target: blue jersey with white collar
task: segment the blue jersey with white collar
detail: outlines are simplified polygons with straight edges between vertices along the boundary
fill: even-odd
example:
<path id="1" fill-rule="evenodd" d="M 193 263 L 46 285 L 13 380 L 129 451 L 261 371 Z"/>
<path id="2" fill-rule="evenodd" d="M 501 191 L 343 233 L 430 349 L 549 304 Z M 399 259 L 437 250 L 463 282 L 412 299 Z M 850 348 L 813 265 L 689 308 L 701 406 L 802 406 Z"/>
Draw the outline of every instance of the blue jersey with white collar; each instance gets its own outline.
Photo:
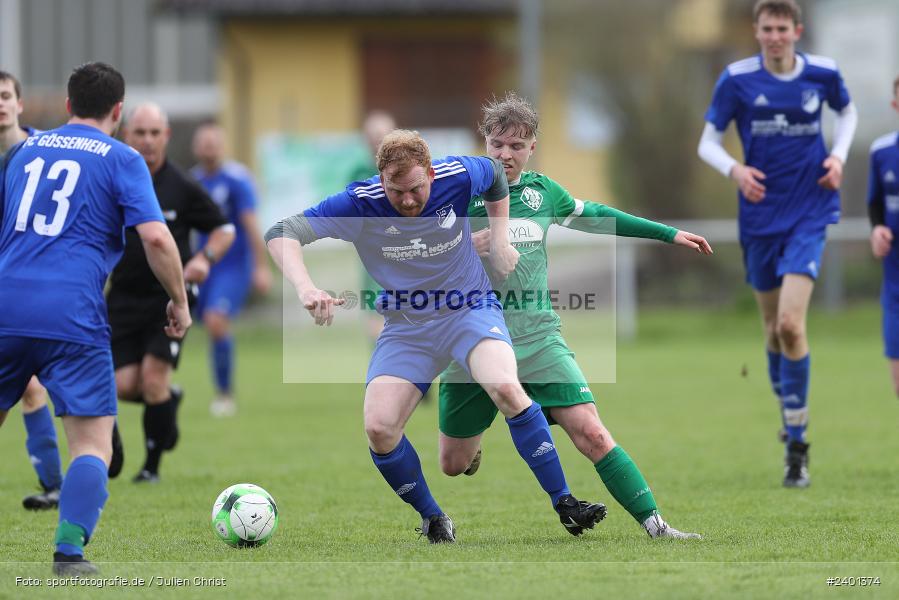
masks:
<path id="1" fill-rule="evenodd" d="M 77 124 L 70 124 L 31 136 L 22 144 L 4 167 L 0 225 L 0 334 L 60 340 L 98 346 L 109 345 L 109 330 L 103 288 L 109 273 L 121 257 L 124 245 L 124 227 L 163 219 L 145 162 L 137 152 L 93 127 Z"/>
<path id="2" fill-rule="evenodd" d="M 485 157 L 451 156 L 431 162 L 436 174 L 429 198 L 419 217 L 402 217 L 390 204 L 378 176 L 351 184 L 342 192 L 303 212 L 318 237 L 332 237 L 353 243 L 368 273 L 387 293 L 379 297 L 378 308 L 380 312 L 441 311 L 455 304 L 448 296 L 456 298 L 461 294 L 474 302 L 486 298 L 490 301 L 491 284 L 471 241 L 471 233 L 467 218 L 469 202 L 490 188 L 494 179 L 493 162 Z"/>
<path id="3" fill-rule="evenodd" d="M 895 305 L 899 303 L 899 132 L 894 132 L 876 139 L 870 148 L 870 169 L 867 201 L 869 204 L 877 202 L 882 204 L 884 208 L 885 225 L 891 229 L 894 239 L 890 253 L 883 260 L 884 276 L 883 299 Z"/>
<path id="4" fill-rule="evenodd" d="M 758 204 L 749 203 L 740 192 L 739 216 L 741 232 L 757 236 L 775 235 L 789 231 L 800 221 L 823 226 L 838 222 L 840 214 L 839 194 L 817 185 L 817 180 L 827 172 L 821 165 L 829 154 L 822 135 L 821 113 L 825 101 L 834 111 L 840 111 L 850 104 L 850 98 L 835 62 L 826 57 L 797 53 L 797 60 L 803 61 L 801 71 L 789 80 L 778 78 L 765 69 L 761 54 L 730 64 L 718 80 L 710 106 L 704 118 L 719 131 L 724 131 L 733 119 L 743 146 L 745 163 L 762 171 L 767 177 L 761 182 L 766 188 L 765 198 Z"/>

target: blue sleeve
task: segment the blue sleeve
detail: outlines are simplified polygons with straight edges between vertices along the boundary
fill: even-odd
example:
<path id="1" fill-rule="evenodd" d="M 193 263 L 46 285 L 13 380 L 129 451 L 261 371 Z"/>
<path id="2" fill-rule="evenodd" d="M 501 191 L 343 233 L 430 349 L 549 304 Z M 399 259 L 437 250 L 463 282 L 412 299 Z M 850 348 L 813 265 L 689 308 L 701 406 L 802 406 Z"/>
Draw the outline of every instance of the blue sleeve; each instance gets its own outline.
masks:
<path id="1" fill-rule="evenodd" d="M 249 211 L 255 211 L 258 203 L 254 183 L 250 177 L 243 177 L 245 178 L 236 179 L 234 191 L 235 195 L 235 203 L 236 213 L 239 215 Z"/>
<path id="2" fill-rule="evenodd" d="M 165 222 L 153 186 L 151 176 L 144 160 L 139 154 L 128 149 L 124 151 L 125 156 L 121 160 L 121 171 L 114 174 L 118 188 L 118 196 L 117 201 L 124 213 L 124 223 L 126 227 L 132 227 L 145 222 L 154 221 Z"/>
<path id="3" fill-rule="evenodd" d="M 832 72 L 832 76 L 827 88 L 827 102 L 830 107 L 837 112 L 841 111 L 850 104 L 851 100 L 849 94 L 839 70 Z"/>
<path id="4" fill-rule="evenodd" d="M 486 157 L 461 156 L 459 157 L 446 157 L 459 160 L 465 167 L 469 175 L 471 181 L 470 198 L 482 195 L 493 184 L 494 176 L 494 170 L 492 161 Z"/>
<path id="5" fill-rule="evenodd" d="M 877 153 L 872 153 L 870 159 L 869 181 L 868 186 L 867 204 L 879 203 L 884 204 L 884 191 L 882 187 L 880 174 L 878 166 Z"/>
<path id="6" fill-rule="evenodd" d="M 329 237 L 354 242 L 362 231 L 363 217 L 360 211 L 358 201 L 350 191 L 346 190 L 335 195 L 330 196 L 318 204 L 306 210 L 302 213 L 308 220 L 310 225 L 318 238 Z"/>
<path id="7" fill-rule="evenodd" d="M 735 118 L 739 104 L 739 100 L 735 90 L 733 80 L 725 69 L 715 86 L 711 103 L 705 115 L 705 121 L 713 124 L 718 131 L 725 131 L 730 121 Z"/>

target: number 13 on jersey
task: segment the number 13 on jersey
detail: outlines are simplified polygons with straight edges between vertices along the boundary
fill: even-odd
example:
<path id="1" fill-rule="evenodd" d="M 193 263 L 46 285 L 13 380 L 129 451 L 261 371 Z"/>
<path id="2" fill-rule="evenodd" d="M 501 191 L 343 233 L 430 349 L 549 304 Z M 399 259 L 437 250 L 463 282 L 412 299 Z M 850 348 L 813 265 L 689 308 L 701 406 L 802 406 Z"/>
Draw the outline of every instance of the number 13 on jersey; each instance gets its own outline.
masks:
<path id="1" fill-rule="evenodd" d="M 55 213 L 49 224 L 47 215 L 38 213 L 34 215 L 33 228 L 37 234 L 50 237 L 59 235 L 62 230 L 70 206 L 69 199 L 75 188 L 81 172 L 80 164 L 72 160 L 59 160 L 52 164 L 46 176 L 48 180 L 57 180 L 65 171 L 65 178 L 61 188 L 53 191 L 51 199 L 58 204 Z M 36 191 L 45 166 L 45 160 L 41 158 L 36 158 L 24 167 L 28 178 L 17 215 L 15 230 L 22 232 L 27 230 L 30 212 Z"/>

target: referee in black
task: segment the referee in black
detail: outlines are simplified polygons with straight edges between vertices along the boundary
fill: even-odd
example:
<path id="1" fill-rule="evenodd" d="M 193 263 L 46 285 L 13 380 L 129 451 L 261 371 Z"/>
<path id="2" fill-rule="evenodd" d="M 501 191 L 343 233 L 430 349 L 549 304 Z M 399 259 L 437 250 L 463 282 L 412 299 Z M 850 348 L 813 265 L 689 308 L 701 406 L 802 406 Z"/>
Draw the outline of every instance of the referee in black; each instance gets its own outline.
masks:
<path id="1" fill-rule="evenodd" d="M 178 434 L 175 415 L 183 393 L 171 383 L 172 371 L 178 366 L 182 342 L 165 336 L 167 294 L 153 275 L 142 242 L 133 228 L 127 228 L 124 254 L 112 273 L 107 299 L 117 391 L 121 399 L 144 403 L 143 425 L 146 445 L 146 461 L 133 482 L 157 482 L 162 451 L 174 449 Z M 152 175 L 154 188 L 168 226 L 177 244 L 184 267 L 184 278 L 189 290 L 205 280 L 213 263 L 227 251 L 234 239 L 234 229 L 201 185 L 167 160 L 166 150 L 171 134 L 167 116 L 159 106 L 149 103 L 136 106 L 126 120 L 123 140 L 142 155 Z M 209 234 L 207 243 L 194 255 L 190 250 L 190 236 L 192 229 Z M 116 476 L 121 470 L 123 454 L 116 430 L 113 442 L 118 451 L 110 466 L 110 476 Z"/>

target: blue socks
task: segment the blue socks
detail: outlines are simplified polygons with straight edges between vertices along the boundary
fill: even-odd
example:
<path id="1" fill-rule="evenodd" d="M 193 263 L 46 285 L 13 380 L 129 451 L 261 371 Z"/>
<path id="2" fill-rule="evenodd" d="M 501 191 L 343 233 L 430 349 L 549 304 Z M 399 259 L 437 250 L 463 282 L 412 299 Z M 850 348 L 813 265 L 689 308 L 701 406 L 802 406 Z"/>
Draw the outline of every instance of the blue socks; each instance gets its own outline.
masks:
<path id="1" fill-rule="evenodd" d="M 108 497 L 107 486 L 107 466 L 99 457 L 90 455 L 81 455 L 71 462 L 62 485 L 59 502 L 59 524 L 56 536 L 56 551 L 70 555 L 83 555 L 83 547 L 89 540 L 97 524 L 102 509 Z"/>
<path id="2" fill-rule="evenodd" d="M 403 501 L 413 506 L 423 519 L 443 514 L 429 490 L 422 471 L 420 460 L 412 445 L 404 435 L 397 447 L 387 454 L 381 455 L 370 450 L 373 462 L 387 482 Z"/>
<path id="3" fill-rule="evenodd" d="M 810 354 L 794 362 L 783 355 L 781 367 L 781 376 L 783 415 L 789 441 L 805 442 L 805 432 L 808 422 L 807 396 L 809 383 L 810 361 Z"/>
<path id="4" fill-rule="evenodd" d="M 226 393 L 230 393 L 232 388 L 232 376 L 234 360 L 234 341 L 233 336 L 229 335 L 221 339 L 213 341 L 213 368 L 216 386 L 219 392 Z"/>
<path id="5" fill-rule="evenodd" d="M 46 490 L 59 489 L 63 481 L 56 433 L 49 407 L 45 406 L 35 412 L 24 414 L 24 421 L 27 434 L 26 447 L 30 460 L 39 478 L 42 485 Z"/>
<path id="6" fill-rule="evenodd" d="M 781 381 L 781 361 L 784 356 L 780 353 L 767 350 L 768 370 L 769 377 L 772 389 L 779 400 L 782 396 Z"/>
<path id="7" fill-rule="evenodd" d="M 554 508 L 561 497 L 570 494 L 558 456 L 553 442 L 548 423 L 538 403 L 532 402 L 531 406 L 520 414 L 510 419 L 506 419 L 514 445 L 521 456 L 532 470 L 541 486 L 550 496 Z"/>

